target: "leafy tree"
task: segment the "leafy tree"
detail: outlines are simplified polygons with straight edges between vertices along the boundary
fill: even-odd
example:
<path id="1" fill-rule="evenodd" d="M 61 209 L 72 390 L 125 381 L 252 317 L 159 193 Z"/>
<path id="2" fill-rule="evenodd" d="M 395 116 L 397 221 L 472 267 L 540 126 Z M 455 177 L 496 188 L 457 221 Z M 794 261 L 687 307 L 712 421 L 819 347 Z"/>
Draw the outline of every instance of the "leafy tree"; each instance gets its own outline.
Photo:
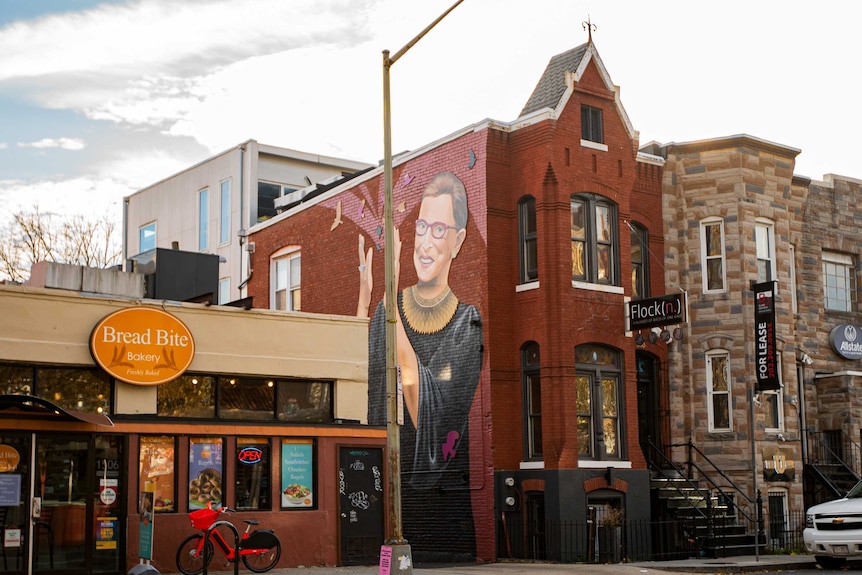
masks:
<path id="1" fill-rule="evenodd" d="M 119 227 L 106 215 L 92 220 L 78 215 L 63 218 L 55 214 L 41 212 L 37 206 L 33 211 L 21 211 L 12 215 L 12 220 L 0 232 L 0 281 L 24 282 L 28 279 L 31 266 L 40 261 L 73 264 L 89 267 L 105 268 L 122 263 L 122 254 L 118 237 Z"/>

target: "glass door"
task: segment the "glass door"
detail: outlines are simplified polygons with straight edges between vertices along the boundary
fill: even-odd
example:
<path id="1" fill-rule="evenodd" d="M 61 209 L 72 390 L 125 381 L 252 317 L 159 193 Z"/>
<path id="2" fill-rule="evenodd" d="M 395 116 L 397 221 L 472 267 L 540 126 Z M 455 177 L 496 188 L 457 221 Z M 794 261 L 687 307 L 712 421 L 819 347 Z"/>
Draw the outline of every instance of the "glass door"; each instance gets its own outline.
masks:
<path id="1" fill-rule="evenodd" d="M 36 436 L 35 496 L 41 497 L 41 509 L 34 511 L 32 560 L 34 573 L 57 571 L 119 572 L 122 542 L 121 519 L 123 482 L 122 477 L 122 445 L 120 436 L 96 435 L 45 434 Z"/>
<path id="2" fill-rule="evenodd" d="M 6 574 L 25 573 L 27 569 L 27 548 L 30 534 L 29 507 L 30 500 L 29 491 L 30 481 L 29 476 L 31 435 L 0 435 L 0 550 L 2 554 L 0 561 L 0 573 Z"/>
<path id="3" fill-rule="evenodd" d="M 34 491 L 37 497 L 41 497 L 41 509 L 36 519 L 40 528 L 40 544 L 33 547 L 33 571 L 84 569 L 86 565 L 86 545 L 87 531 L 86 526 L 89 474 L 87 473 L 89 448 L 89 436 L 72 436 L 66 435 L 38 435 L 36 439 L 36 466 L 37 474 Z"/>

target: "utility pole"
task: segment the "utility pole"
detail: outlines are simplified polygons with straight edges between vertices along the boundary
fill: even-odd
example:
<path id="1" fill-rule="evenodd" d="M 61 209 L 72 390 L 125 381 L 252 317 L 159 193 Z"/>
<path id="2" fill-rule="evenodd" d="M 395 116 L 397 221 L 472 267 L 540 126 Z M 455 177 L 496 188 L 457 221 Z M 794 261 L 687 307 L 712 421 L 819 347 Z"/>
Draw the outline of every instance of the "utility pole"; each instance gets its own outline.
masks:
<path id="1" fill-rule="evenodd" d="M 398 418 L 398 387 L 396 337 L 397 305 L 394 251 L 394 230 L 390 89 L 390 69 L 395 62 L 463 1 L 457 0 L 452 6 L 391 57 L 389 50 L 383 50 L 383 110 L 384 132 L 384 222 L 385 306 L 386 317 L 385 328 L 386 364 L 387 440 L 389 492 L 389 516 L 387 538 L 381 550 L 379 575 L 412 575 L 412 555 L 409 544 L 403 537 L 403 528 L 401 510 L 401 495 L 400 434 Z"/>

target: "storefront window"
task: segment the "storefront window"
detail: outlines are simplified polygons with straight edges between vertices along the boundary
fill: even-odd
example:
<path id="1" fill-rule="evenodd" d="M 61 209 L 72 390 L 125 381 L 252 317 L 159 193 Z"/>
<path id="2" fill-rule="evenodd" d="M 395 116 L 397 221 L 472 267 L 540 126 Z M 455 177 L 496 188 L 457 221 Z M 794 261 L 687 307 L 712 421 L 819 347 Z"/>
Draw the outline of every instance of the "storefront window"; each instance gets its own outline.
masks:
<path id="1" fill-rule="evenodd" d="M 215 378 L 211 376 L 193 375 L 183 375 L 172 381 L 158 386 L 158 414 L 163 417 L 210 418 L 215 417 Z"/>
<path id="2" fill-rule="evenodd" d="M 210 502 L 215 509 L 223 505 L 223 440 L 219 438 L 189 438 L 189 510 L 204 509 Z"/>
<path id="3" fill-rule="evenodd" d="M 36 381 L 36 395 L 52 402 L 65 409 L 94 413 L 108 413 L 110 408 L 110 398 L 111 388 L 110 377 L 100 370 L 92 369 L 58 368 L 37 368 Z"/>
<path id="4" fill-rule="evenodd" d="M 270 420 L 274 419 L 275 380 L 271 380 L 243 378 L 239 377 L 219 377 L 218 416 L 223 419 L 264 420 Z"/>
<path id="5" fill-rule="evenodd" d="M 237 509 L 267 510 L 271 509 L 270 494 L 270 444 L 268 438 L 237 438 L 236 455 L 236 461 L 235 500 Z"/>
<path id="6" fill-rule="evenodd" d="M 33 389 L 33 367 L 23 367 L 11 365 L 4 365 L 0 364 L 0 381 L 5 387 L 3 393 L 7 394 L 32 395 Z"/>
<path id="7" fill-rule="evenodd" d="M 330 382 L 288 381 L 279 381 L 278 390 L 278 419 L 284 421 L 307 422 L 332 422 L 331 387 Z"/>
<path id="8" fill-rule="evenodd" d="M 316 508 L 314 474 L 314 439 L 292 438 L 282 439 L 281 458 L 281 509 L 290 509 Z"/>
<path id="9" fill-rule="evenodd" d="M 146 492 L 153 491 L 153 511 L 158 512 L 176 512 L 175 481 L 175 441 L 173 437 L 167 436 L 140 436 L 140 447 L 139 474 L 141 490 Z"/>

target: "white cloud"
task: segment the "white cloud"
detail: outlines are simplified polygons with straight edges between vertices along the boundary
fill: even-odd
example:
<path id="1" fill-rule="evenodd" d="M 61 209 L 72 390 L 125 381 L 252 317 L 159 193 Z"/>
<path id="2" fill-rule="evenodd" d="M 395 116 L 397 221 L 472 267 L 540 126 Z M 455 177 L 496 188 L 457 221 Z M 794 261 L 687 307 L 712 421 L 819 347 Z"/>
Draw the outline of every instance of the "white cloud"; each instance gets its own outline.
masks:
<path id="1" fill-rule="evenodd" d="M 30 212 L 37 206 L 42 213 L 61 214 L 65 216 L 82 215 L 86 217 L 95 217 L 108 214 L 115 222 L 122 222 L 121 199 L 129 187 L 121 181 L 96 180 L 89 178 L 77 178 L 76 179 L 34 182 L 28 182 L 12 180 L 0 180 L 0 222 L 7 220 L 14 212 Z"/>
<path id="2" fill-rule="evenodd" d="M 85 141 L 74 138 L 45 138 L 38 141 L 27 143 L 18 142 L 17 146 L 23 148 L 35 148 L 39 149 L 56 148 L 73 151 L 83 150 L 86 146 Z"/>
<path id="3" fill-rule="evenodd" d="M 4 142 L 0 142 L 0 149 L 8 149 L 8 143 Z"/>

